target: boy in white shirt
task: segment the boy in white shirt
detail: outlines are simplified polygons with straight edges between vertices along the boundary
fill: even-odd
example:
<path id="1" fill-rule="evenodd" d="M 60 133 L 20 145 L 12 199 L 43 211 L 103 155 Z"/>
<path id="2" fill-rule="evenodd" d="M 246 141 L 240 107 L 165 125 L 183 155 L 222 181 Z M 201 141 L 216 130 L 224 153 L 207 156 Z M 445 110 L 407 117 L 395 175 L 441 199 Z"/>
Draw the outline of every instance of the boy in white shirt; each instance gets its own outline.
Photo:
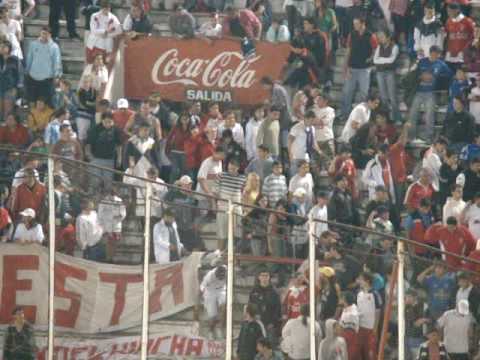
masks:
<path id="1" fill-rule="evenodd" d="M 76 238 L 79 245 L 83 252 L 84 259 L 95 261 L 102 261 L 105 257 L 105 250 L 102 243 L 103 229 L 100 224 L 97 213 L 94 209 L 94 202 L 88 199 L 84 199 L 81 203 L 81 207 L 82 211 L 76 220 Z"/>
<path id="2" fill-rule="evenodd" d="M 122 33 L 122 27 L 117 17 L 111 13 L 111 6 L 109 0 L 102 0 L 100 3 L 101 10 L 91 16 L 90 23 L 90 33 L 86 43 L 86 59 L 87 63 L 91 63 L 94 61 L 96 54 L 100 53 L 106 56 L 112 52 L 114 43 L 114 38 Z"/>

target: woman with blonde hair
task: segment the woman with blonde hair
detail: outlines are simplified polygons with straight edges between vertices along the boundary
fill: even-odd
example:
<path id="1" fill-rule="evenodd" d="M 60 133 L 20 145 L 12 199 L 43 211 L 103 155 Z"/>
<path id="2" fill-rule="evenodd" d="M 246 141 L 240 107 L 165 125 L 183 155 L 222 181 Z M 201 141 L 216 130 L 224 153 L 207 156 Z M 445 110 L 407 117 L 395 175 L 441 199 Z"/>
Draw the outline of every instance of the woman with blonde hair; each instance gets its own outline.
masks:
<path id="1" fill-rule="evenodd" d="M 260 178 L 258 174 L 252 172 L 248 174 L 245 186 L 242 195 L 242 203 L 252 206 L 254 205 L 261 192 L 261 187 Z M 246 207 L 243 211 L 244 215 L 246 215 L 252 211 L 252 208 Z"/>
<path id="2" fill-rule="evenodd" d="M 303 120 L 305 115 L 307 100 L 308 102 L 308 98 L 303 90 L 298 90 L 295 94 L 292 100 L 292 125 Z"/>

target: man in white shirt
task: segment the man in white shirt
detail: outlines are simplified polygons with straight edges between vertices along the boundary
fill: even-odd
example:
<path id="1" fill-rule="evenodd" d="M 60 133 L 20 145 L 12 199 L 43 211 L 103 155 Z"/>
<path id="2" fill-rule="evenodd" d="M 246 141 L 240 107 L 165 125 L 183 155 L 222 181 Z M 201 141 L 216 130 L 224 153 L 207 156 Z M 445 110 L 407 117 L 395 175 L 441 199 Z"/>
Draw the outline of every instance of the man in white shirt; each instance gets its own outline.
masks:
<path id="1" fill-rule="evenodd" d="M 215 13 L 212 13 L 210 19 L 201 25 L 200 27 L 197 31 L 197 36 L 200 36 L 216 38 L 220 38 L 222 33 L 222 25 L 219 21 L 219 15 L 217 12 L 213 12 Z"/>
<path id="2" fill-rule="evenodd" d="M 312 175 L 310 172 L 310 168 L 309 163 L 305 160 L 300 160 L 298 166 L 298 170 L 297 174 L 290 179 L 289 188 L 288 187 L 289 192 L 293 194 L 297 189 L 302 188 L 305 190 L 305 198 L 307 212 L 310 209 L 313 203 L 313 196 L 314 184 Z"/>
<path id="3" fill-rule="evenodd" d="M 224 325 L 226 296 L 226 276 L 227 268 L 223 265 L 218 265 L 207 273 L 200 284 L 200 289 L 204 301 L 204 305 L 209 322 L 209 338 L 213 339 L 216 326 L 219 325 L 219 329 L 220 334 L 219 338 L 221 338 L 222 329 Z"/>
<path id="4" fill-rule="evenodd" d="M 313 125 L 315 128 L 315 139 L 320 149 L 329 161 L 331 161 L 335 155 L 333 123 L 335 118 L 335 110 L 329 106 L 330 102 L 330 97 L 326 94 L 319 94 L 315 99 L 315 103 L 313 110 L 316 116 Z"/>
<path id="5" fill-rule="evenodd" d="M 94 205 L 93 201 L 86 199 L 81 202 L 82 213 L 76 218 L 76 240 L 83 252 L 84 259 L 95 261 L 100 261 L 104 259 L 105 255 L 105 250 L 103 245 L 101 242 L 103 234 L 103 229 L 100 224 L 98 218 L 97 213 L 94 209 Z"/>
<path id="6" fill-rule="evenodd" d="M 111 8 L 109 0 L 102 0 L 100 3 L 101 10 L 91 16 L 90 23 L 90 33 L 86 43 L 86 59 L 87 63 L 92 63 L 97 53 L 100 53 L 106 55 L 110 54 L 113 50 L 114 38 L 122 33 L 122 27 L 117 17 L 110 12 Z"/>
<path id="7" fill-rule="evenodd" d="M 228 111 L 224 114 L 225 120 L 224 118 L 224 123 L 219 126 L 219 136 L 221 136 L 226 129 L 230 129 L 232 132 L 233 140 L 237 143 L 243 148 L 245 148 L 245 139 L 243 127 L 236 121 L 236 114 L 232 111 Z"/>
<path id="8" fill-rule="evenodd" d="M 183 251 L 183 245 L 180 240 L 176 223 L 173 211 L 170 209 L 166 209 L 163 215 L 163 219 L 156 224 L 153 229 L 153 239 L 155 260 L 157 264 L 165 264 L 174 261 L 179 261 Z"/>
<path id="9" fill-rule="evenodd" d="M 339 142 L 349 143 L 351 138 L 354 136 L 360 127 L 368 122 L 370 118 L 371 112 L 376 109 L 380 105 L 380 101 L 377 95 L 370 95 L 367 101 L 359 104 L 355 106 L 350 114 L 339 139 Z"/>
<path id="10" fill-rule="evenodd" d="M 214 196 L 217 188 L 216 185 L 216 181 L 219 176 L 223 170 L 223 161 L 225 157 L 225 153 L 223 147 L 217 147 L 212 155 L 203 161 L 199 169 L 197 177 L 197 184 L 196 191 L 207 195 Z M 209 198 L 200 198 L 200 202 L 199 206 L 204 208 L 208 206 L 212 210 L 216 208 L 216 204 L 214 199 Z"/>
<path id="11" fill-rule="evenodd" d="M 463 221 L 467 226 L 473 237 L 478 241 L 476 242 L 480 241 L 480 190 L 474 195 L 473 202 L 468 205 L 465 210 L 463 216 Z"/>
<path id="12" fill-rule="evenodd" d="M 320 238 L 321 234 L 329 230 L 328 224 L 324 222 L 319 222 L 328 220 L 328 193 L 322 191 L 317 194 L 316 199 L 317 197 L 317 202 L 315 206 L 310 210 L 309 214 L 309 218 L 312 222 L 313 219 L 313 231 L 316 241 Z M 315 220 L 320 220 L 318 221 L 314 221 Z"/>
<path id="13" fill-rule="evenodd" d="M 370 273 L 364 272 L 359 277 L 357 280 L 360 286 L 360 291 L 357 295 L 357 303 L 359 314 L 359 330 L 358 337 L 359 349 L 364 359 L 376 359 L 376 354 L 377 344 L 376 342 L 378 326 L 382 304 L 382 300 L 380 295 L 377 291 L 373 289 L 373 277 Z"/>
<path id="14" fill-rule="evenodd" d="M 300 163 L 305 160 L 311 161 L 314 154 L 314 152 L 321 153 L 315 140 L 316 135 L 315 127 L 313 126 L 316 116 L 314 112 L 310 110 L 304 115 L 304 120 L 299 122 L 291 128 L 288 137 L 288 151 L 290 162 L 290 175 L 292 176 L 296 173 Z"/>
<path id="15" fill-rule="evenodd" d="M 448 143 L 446 139 L 440 136 L 424 154 L 422 162 L 422 168 L 425 168 L 429 170 L 432 176 L 432 186 L 437 193 L 439 190 L 440 172 L 440 168 L 442 164 L 442 158 L 444 157 L 445 153 Z"/>
<path id="16" fill-rule="evenodd" d="M 258 130 L 264 118 L 265 112 L 263 105 L 257 108 L 247 123 L 245 133 L 245 148 L 247 155 L 247 160 L 250 161 L 256 157 L 257 153 L 257 136 Z"/>
<path id="17" fill-rule="evenodd" d="M 36 214 L 35 209 L 27 208 L 18 214 L 23 217 L 23 221 L 16 226 L 11 227 L 11 232 L 10 237 L 14 242 L 23 244 L 38 243 L 42 244 L 45 239 L 44 233 L 41 225 L 35 222 L 35 218 Z"/>

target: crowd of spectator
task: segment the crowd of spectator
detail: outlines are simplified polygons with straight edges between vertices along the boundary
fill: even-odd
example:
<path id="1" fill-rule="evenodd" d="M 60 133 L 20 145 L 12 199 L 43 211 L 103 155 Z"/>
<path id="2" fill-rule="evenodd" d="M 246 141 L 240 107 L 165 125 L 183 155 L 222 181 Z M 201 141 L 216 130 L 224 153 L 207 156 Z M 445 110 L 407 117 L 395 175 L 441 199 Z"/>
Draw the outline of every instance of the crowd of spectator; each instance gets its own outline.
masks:
<path id="1" fill-rule="evenodd" d="M 292 49 L 279 82 L 267 77 L 258 80 L 268 94 L 266 101 L 253 108 L 202 102 L 170 102 L 157 92 L 137 103 L 123 98 L 112 103 L 103 97 L 118 39 L 151 36 L 157 25 L 149 19 L 150 1 L 134 2 L 122 23 L 112 12 L 110 1 L 83 1 L 81 13 L 85 18 L 85 66 L 77 88 L 63 75 L 59 19 L 63 8 L 70 40 L 80 43 L 75 21 L 75 1 L 50 1 L 49 27 L 42 28 L 38 38 L 25 47 L 20 1 L 0 1 L 0 242 L 48 244 L 48 199 L 45 154 L 54 154 L 66 159 L 55 161 L 54 178 L 56 249 L 69 255 L 113 263 L 125 220 L 145 217 L 146 181 L 152 182 L 152 262 L 163 264 L 178 260 L 195 250 L 206 250 L 198 229 L 214 221 L 218 250 L 226 250 L 228 215 L 227 200 L 234 203 L 236 252 L 264 257 L 307 259 L 309 240 L 316 242 L 316 257 L 322 262 L 315 285 L 318 359 L 375 359 L 381 331 L 388 333 L 387 352 L 393 359 L 397 318 L 392 315 L 386 329 L 380 320 L 389 302 L 396 303 L 389 291 L 397 244 L 394 234 L 408 237 L 405 310 L 407 358 L 412 359 L 468 359 L 477 354 L 480 288 L 480 28 L 470 16 L 473 7 L 465 1 L 435 1 L 285 0 L 281 16 L 273 13 L 271 0 L 250 0 L 240 10 L 221 0 L 187 0 L 176 5 L 167 22 L 171 32 L 180 38 L 234 38 L 254 46 L 258 41 L 289 42 Z M 256 267 L 256 284 L 250 293 L 238 341 L 238 359 L 310 359 L 308 269 L 288 263 Z M 217 263 L 202 279 L 200 287 L 209 323 L 209 337 L 223 338 L 227 266 Z M 370 234 L 321 221 L 328 221 L 375 230 Z M 196 11 L 210 11 L 209 21 L 197 24 Z M 132 188 L 133 207 L 119 191 L 123 187 Z M 34 14 L 35 1 L 26 1 L 23 16 Z M 64 160 L 84 161 L 94 165 L 90 170 Z M 342 76 L 342 89 L 335 85 L 337 76 Z M 313 238 L 309 238 L 309 225 L 313 222 Z"/>

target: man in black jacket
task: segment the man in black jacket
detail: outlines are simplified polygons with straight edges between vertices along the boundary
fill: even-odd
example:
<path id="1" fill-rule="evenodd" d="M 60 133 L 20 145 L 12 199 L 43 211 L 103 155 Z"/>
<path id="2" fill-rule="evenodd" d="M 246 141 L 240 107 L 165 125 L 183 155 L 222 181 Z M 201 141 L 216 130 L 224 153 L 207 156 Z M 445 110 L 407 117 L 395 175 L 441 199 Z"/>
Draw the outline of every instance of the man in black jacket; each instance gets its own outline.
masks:
<path id="1" fill-rule="evenodd" d="M 257 312 L 268 333 L 268 337 L 272 340 L 275 340 L 279 330 L 281 319 L 281 303 L 280 296 L 271 284 L 270 272 L 266 269 L 262 269 L 258 274 L 255 286 L 250 293 L 249 299 L 249 303 L 255 305 L 257 308 Z"/>
<path id="2" fill-rule="evenodd" d="M 359 220 L 358 213 L 351 195 L 347 189 L 348 185 L 348 179 L 343 175 L 339 175 L 334 179 L 335 185 L 335 189 L 333 190 L 328 209 L 328 216 L 330 221 L 334 221 L 338 223 L 353 225 L 359 225 Z M 352 239 L 353 233 L 343 228 L 333 229 L 333 231 L 337 231 L 341 236 L 342 242 L 347 245 L 351 243 Z"/>
<path id="3" fill-rule="evenodd" d="M 458 154 L 464 146 L 473 142 L 475 131 L 475 118 L 467 111 L 465 111 L 465 106 L 461 96 L 455 96 L 453 101 L 454 111 L 447 114 L 442 130 L 442 134 L 448 139 L 451 144 L 452 150 L 453 148 Z"/>
<path id="4" fill-rule="evenodd" d="M 256 314 L 255 307 L 252 303 L 245 306 L 244 313 L 244 320 L 242 323 L 238 341 L 237 352 L 237 358 L 240 360 L 251 360 L 255 358 L 257 352 L 256 345 L 258 340 L 266 335 L 262 324 L 256 319 Z"/>

